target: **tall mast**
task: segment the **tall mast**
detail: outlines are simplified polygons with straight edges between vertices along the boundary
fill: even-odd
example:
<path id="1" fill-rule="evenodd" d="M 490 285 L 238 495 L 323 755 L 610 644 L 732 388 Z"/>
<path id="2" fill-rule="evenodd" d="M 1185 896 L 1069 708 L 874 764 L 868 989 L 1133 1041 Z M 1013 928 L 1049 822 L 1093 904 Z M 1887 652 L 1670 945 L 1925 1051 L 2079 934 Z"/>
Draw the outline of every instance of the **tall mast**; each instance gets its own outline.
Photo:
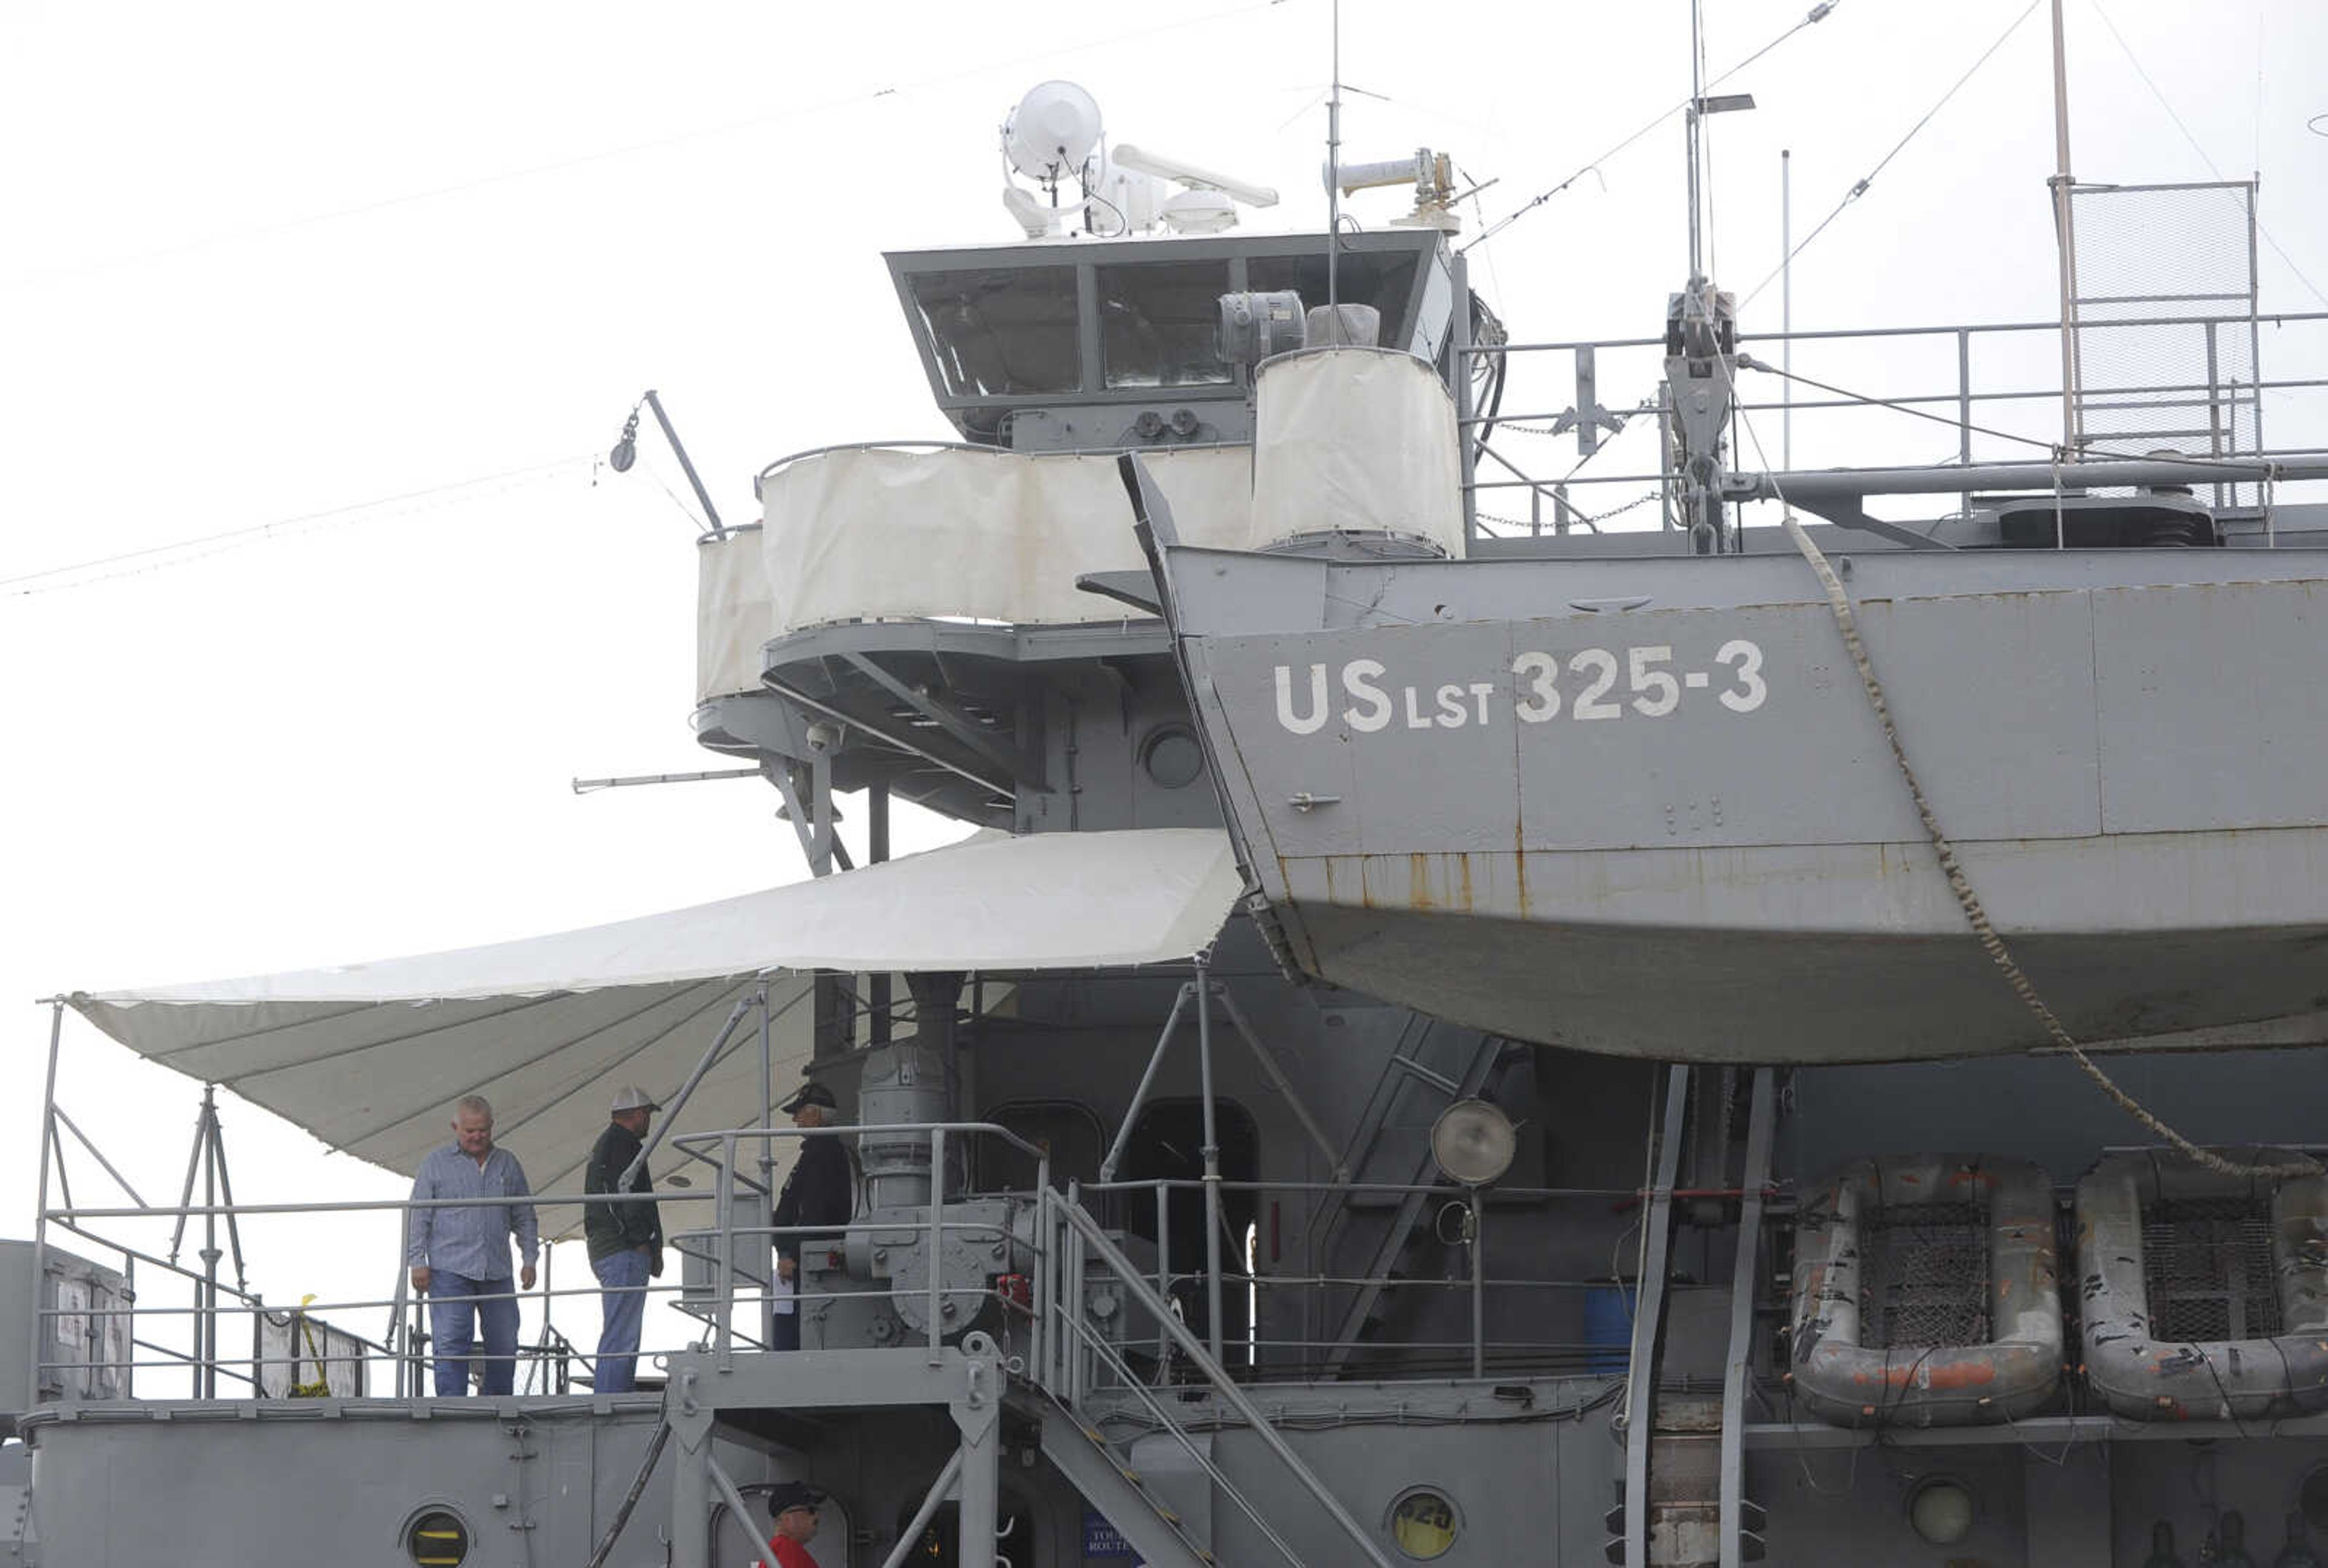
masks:
<path id="1" fill-rule="evenodd" d="M 1790 149 L 1781 149 L 1781 230 L 1782 370 L 1786 375 L 1782 417 L 1782 469 L 1791 473 L 1791 210 Z"/>
<path id="2" fill-rule="evenodd" d="M 1701 249 L 1700 123 L 1704 107 L 1700 42 L 1702 23 L 1701 0 L 1692 0 L 1690 48 L 1692 87 L 1691 102 L 1685 117 L 1688 201 L 1689 279 L 1693 285 L 1703 276 Z"/>
<path id="3" fill-rule="evenodd" d="M 1328 160 L 1329 221 L 1327 249 L 1329 341 L 1337 344 L 1343 341 L 1339 327 L 1338 282 L 1339 176 L 1338 162 L 1340 98 L 1339 63 L 1339 0 L 1334 0 L 1331 10 L 1331 75 L 1328 107 Z"/>
<path id="4" fill-rule="evenodd" d="M 2062 375 L 2062 446 L 2067 455 L 2075 458 L 2080 440 L 2076 408 L 2078 384 L 2077 327 L 2076 308 L 2077 277 L 2071 193 L 2074 179 L 2071 171 L 2062 0 L 2051 0 L 2055 129 L 2057 170 L 2048 182 L 2053 192 L 2059 256 Z"/>

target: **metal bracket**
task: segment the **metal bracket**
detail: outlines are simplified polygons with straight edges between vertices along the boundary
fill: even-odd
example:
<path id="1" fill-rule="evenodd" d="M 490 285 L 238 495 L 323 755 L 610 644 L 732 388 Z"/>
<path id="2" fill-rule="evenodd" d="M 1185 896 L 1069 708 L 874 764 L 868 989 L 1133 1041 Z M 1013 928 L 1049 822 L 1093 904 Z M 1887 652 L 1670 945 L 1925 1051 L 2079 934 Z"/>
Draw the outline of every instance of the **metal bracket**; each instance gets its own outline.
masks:
<path id="1" fill-rule="evenodd" d="M 850 651 L 840 655 L 848 664 L 873 681 L 888 694 L 915 709 L 953 738 L 994 766 L 1001 768 L 1020 784 L 1037 789 L 1044 787 L 1045 770 L 1041 761 L 1013 746 L 1005 746 L 994 736 L 972 724 L 952 707 L 923 689 L 909 685 L 867 654 Z"/>

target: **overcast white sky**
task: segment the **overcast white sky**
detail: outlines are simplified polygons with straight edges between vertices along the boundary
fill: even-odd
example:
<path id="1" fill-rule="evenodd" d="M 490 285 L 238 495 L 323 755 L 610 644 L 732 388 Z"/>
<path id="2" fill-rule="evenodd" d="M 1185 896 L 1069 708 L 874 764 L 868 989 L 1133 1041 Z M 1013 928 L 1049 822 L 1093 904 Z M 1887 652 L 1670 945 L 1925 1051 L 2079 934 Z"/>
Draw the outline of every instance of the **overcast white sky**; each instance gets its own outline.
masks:
<path id="1" fill-rule="evenodd" d="M 995 129 L 1026 86 L 1065 75 L 1094 90 L 1116 136 L 1281 188 L 1286 202 L 1253 227 L 1321 225 L 1328 4 L 762 5 L 95 5 L 17 0 L 0 10 L 0 135 L 11 154 L 0 275 L 0 804 L 9 872 L 0 919 L 0 1052 L 21 1092 L 0 1149 L 0 1233 L 30 1234 L 45 994 L 291 968 L 491 941 L 699 901 L 803 874 L 763 787 L 732 783 L 572 796 L 569 777 L 721 765 L 690 744 L 694 504 L 658 441 L 627 477 L 595 466 L 643 388 L 658 386 L 725 514 L 751 514 L 750 475 L 775 456 L 832 441 L 941 436 L 878 256 L 883 247 L 1007 240 Z M 1347 158 L 1451 149 L 1492 220 L 1553 185 L 1688 92 L 1685 0 L 1601 6 L 1349 1 L 1341 20 Z M 2263 174 L 2263 221 L 2295 265 L 2264 251 L 2265 308 L 2328 309 L 2328 146 L 2305 122 L 2328 108 L 2328 11 L 2309 0 L 2070 0 L 2078 174 L 2127 183 Z M 2042 318 L 2052 314 L 2051 67 L 2042 7 L 1796 265 L 1797 326 Z M 1761 108 L 1714 122 L 1712 246 L 1717 279 L 1743 294 L 1779 260 L 1779 148 L 1793 148 L 1795 234 L 1806 234 L 2023 11 L 2027 0 L 1846 1 L 1732 82 Z M 1671 121 L 1475 253 L 1475 277 L 1521 340 L 1652 333 L 1684 269 L 1680 127 Z M 175 1197 L 198 1090 L 68 1020 L 59 1100 L 154 1201 Z M 229 1141 L 245 1200 L 400 1189 L 230 1100 Z M 257 1275 L 272 1298 L 385 1289 L 387 1264 L 254 1234 Z M 1705 55 L 1718 71 L 1798 22 L 1808 0 L 1711 0 Z M 1396 215 L 1394 192 L 1352 203 L 1362 223 Z M 1777 327 L 1775 288 L 1748 309 L 1749 328 Z M 282 523 L 191 550 L 160 548 Z"/>

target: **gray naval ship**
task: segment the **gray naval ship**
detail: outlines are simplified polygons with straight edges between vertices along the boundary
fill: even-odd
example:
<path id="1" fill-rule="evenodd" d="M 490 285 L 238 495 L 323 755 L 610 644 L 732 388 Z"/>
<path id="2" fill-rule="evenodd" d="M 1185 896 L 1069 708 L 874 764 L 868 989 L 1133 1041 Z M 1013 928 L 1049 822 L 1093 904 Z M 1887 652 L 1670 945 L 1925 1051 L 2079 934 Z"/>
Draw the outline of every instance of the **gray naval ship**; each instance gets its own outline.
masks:
<path id="1" fill-rule="evenodd" d="M 2065 321 L 1759 337 L 1696 276 L 1622 343 L 1524 343 L 1471 287 L 1434 154 L 1372 171 L 1415 190 L 1413 221 L 1327 239 L 1228 232 L 1234 204 L 1270 194 L 1126 148 L 1091 164 L 1078 91 L 1050 83 L 1019 109 L 1022 243 L 889 255 L 898 301 L 956 443 L 819 449 L 758 474 L 759 519 L 701 539 L 697 737 L 774 787 L 815 878 L 761 895 L 523 943 L 312 972 L 60 998 L 49 1079 L 69 1014 L 205 1084 L 203 1129 L 177 1206 L 93 1206 L 97 1147 L 48 1095 L 39 1226 L 7 1253 L 8 1561 L 713 1566 L 769 1560 L 769 1498 L 793 1482 L 824 1495 L 811 1553 L 822 1567 L 1265 1564 L 2308 1564 L 2328 1528 L 2328 1181 L 2317 1169 L 2328 995 L 2328 684 L 2316 678 L 2328 446 L 2274 399 L 2318 368 L 2264 366 L 2260 344 L 2317 343 L 2322 317 L 2258 314 L 2248 186 L 2058 191 L 2232 233 L 2228 277 L 2152 272 L 2092 251 Z M 303 1206 L 234 1204 L 211 1085 L 400 1172 L 437 1145 L 452 1094 L 488 1095 L 512 1143 L 579 1151 L 630 1083 L 664 1106 L 646 1154 L 673 1249 L 639 1393 L 593 1388 L 596 1288 L 551 1278 L 512 1395 L 432 1398 L 425 1312 L 403 1292 L 294 1311 L 246 1289 L 236 1218 Z M 1768 461 L 1795 416 L 1945 422 L 1954 461 L 1802 471 Z M 845 1227 L 803 1236 L 797 1291 L 775 1281 L 771 1203 L 804 1137 L 844 1140 L 857 1189 Z M 1917 344 L 1951 372 L 1923 385 L 1781 380 L 1797 346 L 1876 373 Z M 891 859 L 888 812 L 902 799 L 985 831 L 953 848 Z M 1974 379 L 1994 343 L 2064 349 L 2063 382 Z M 580 1172 L 535 1161 L 546 1234 L 575 1229 Z M 342 1205 L 346 1244 L 394 1250 L 406 1211 Z M 838 1126 L 797 1130 L 776 1112 L 805 1077 L 834 1092 Z M 1628 426 L 1656 436 L 1630 474 L 1584 467 Z M 1513 455 L 1522 436 L 1579 444 L 1556 474 Z M 836 826 L 843 795 L 865 829 L 855 865 Z"/>

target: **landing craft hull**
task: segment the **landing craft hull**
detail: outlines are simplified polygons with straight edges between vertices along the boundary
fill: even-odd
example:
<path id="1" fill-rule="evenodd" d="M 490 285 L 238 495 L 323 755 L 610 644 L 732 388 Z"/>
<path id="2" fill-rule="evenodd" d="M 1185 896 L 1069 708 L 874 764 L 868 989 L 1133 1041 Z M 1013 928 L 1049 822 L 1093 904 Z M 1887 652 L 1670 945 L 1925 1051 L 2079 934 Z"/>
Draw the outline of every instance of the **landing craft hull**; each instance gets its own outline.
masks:
<path id="1" fill-rule="evenodd" d="M 1665 1059 L 1817 1062 L 1917 1059 L 2027 1048 L 2044 1036 L 1974 941 L 1927 841 L 1877 720 L 1807 568 L 1791 557 L 1363 564 L 1178 549 L 1165 552 L 1182 653 L 1233 824 L 1294 961 L 1318 977 L 1475 1027 L 1563 1046 Z M 1900 553 L 1857 557 L 1849 568 L 1862 628 L 1911 760 L 1995 924 L 2067 1026 L 2084 1039 L 2190 1044 L 2316 1038 L 2328 997 L 2328 682 L 2321 678 L 2328 553 L 2281 550 Z"/>

